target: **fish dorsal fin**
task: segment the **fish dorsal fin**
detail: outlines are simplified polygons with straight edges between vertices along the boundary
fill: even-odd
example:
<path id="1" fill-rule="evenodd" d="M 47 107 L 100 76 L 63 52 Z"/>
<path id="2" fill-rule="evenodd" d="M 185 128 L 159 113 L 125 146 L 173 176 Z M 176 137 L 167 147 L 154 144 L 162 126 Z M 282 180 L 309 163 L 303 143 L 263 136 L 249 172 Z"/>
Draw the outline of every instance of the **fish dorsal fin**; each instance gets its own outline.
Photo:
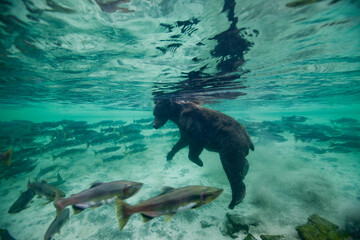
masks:
<path id="1" fill-rule="evenodd" d="M 95 182 L 91 184 L 90 188 L 93 188 L 98 186 L 104 183 L 102 182 Z"/>
<path id="2" fill-rule="evenodd" d="M 57 180 L 59 181 L 63 181 L 63 180 L 59 172 L 57 174 Z"/>
<path id="3" fill-rule="evenodd" d="M 174 215 L 175 214 L 167 214 L 169 215 L 164 215 L 164 218 L 166 222 L 170 221 Z"/>
<path id="4" fill-rule="evenodd" d="M 147 222 L 153 219 L 154 218 L 143 213 L 141 213 L 142 219 L 143 217 L 143 222 Z"/>
<path id="5" fill-rule="evenodd" d="M 169 187 L 170 186 L 166 186 L 162 188 L 162 192 L 158 195 L 161 195 L 174 191 L 175 188 Z"/>

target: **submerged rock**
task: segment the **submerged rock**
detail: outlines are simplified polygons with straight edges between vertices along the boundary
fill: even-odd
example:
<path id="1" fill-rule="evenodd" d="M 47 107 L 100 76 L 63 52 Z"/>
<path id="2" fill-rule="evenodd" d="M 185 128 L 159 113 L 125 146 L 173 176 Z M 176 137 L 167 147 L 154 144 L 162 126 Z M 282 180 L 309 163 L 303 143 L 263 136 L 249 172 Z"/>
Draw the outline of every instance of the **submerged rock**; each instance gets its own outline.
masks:
<path id="1" fill-rule="evenodd" d="M 219 224 L 219 219 L 217 217 L 211 216 L 207 216 L 205 220 L 200 221 L 201 227 L 204 228 L 208 228 L 214 226 L 218 226 Z"/>
<path id="2" fill-rule="evenodd" d="M 350 235 L 344 231 L 340 229 L 339 228 L 338 226 L 323 218 L 316 214 L 312 214 L 308 219 L 308 221 L 305 225 L 297 226 L 296 229 L 301 240 L 350 240 L 352 239 Z"/>
<path id="3" fill-rule="evenodd" d="M 260 235 L 260 238 L 263 240 L 285 240 L 285 237 L 282 235 Z"/>
<path id="4" fill-rule="evenodd" d="M 263 240 L 285 240 L 285 237 L 282 235 L 260 235 L 260 238 Z"/>
<path id="5" fill-rule="evenodd" d="M 360 239 L 360 217 L 359 213 L 349 216 L 347 216 L 345 220 L 345 230 L 350 234 L 356 239 Z"/>
<path id="6" fill-rule="evenodd" d="M 250 233 L 243 239 L 246 240 L 258 240 Z"/>
<path id="7" fill-rule="evenodd" d="M 208 228 L 214 225 L 208 222 L 203 220 L 203 221 L 200 222 L 202 228 Z"/>
<path id="8" fill-rule="evenodd" d="M 8 230 L 4 229 L 0 229 L 0 240 L 15 240 L 15 238 L 14 238 L 9 234 Z"/>
<path id="9" fill-rule="evenodd" d="M 255 226 L 259 225 L 256 222 L 246 219 L 242 216 L 238 214 L 233 214 L 227 213 L 226 215 L 226 219 L 224 223 L 224 228 L 220 230 L 224 236 L 231 236 L 229 237 L 234 238 L 238 237 L 237 233 L 242 232 L 240 233 L 247 234 L 249 233 L 249 227 L 251 226 Z"/>

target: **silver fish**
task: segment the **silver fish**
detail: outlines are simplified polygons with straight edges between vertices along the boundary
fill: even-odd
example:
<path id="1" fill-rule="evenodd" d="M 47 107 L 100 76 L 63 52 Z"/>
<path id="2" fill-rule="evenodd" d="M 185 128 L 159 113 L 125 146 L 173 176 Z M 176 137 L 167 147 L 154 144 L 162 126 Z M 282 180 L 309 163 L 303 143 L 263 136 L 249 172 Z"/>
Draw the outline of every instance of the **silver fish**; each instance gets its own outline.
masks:
<path id="1" fill-rule="evenodd" d="M 132 196 L 142 187 L 142 183 L 126 181 L 114 181 L 106 183 L 96 182 L 88 189 L 64 199 L 57 198 L 55 202 L 54 200 L 54 205 L 57 210 L 58 215 L 67 206 L 72 205 L 76 214 L 87 208 L 93 207 L 98 207 L 102 205 L 113 203 L 117 199 L 124 199 L 128 198 Z"/>
<path id="2" fill-rule="evenodd" d="M 41 197 L 45 197 L 49 200 L 51 201 L 55 199 L 56 195 L 58 195 L 62 197 L 65 197 L 65 193 L 60 190 L 49 184 L 44 180 L 43 180 L 40 182 L 33 182 L 31 183 L 29 179 L 28 184 L 28 188 L 32 190 L 34 193 L 35 194 Z"/>
<path id="3" fill-rule="evenodd" d="M 54 219 L 47 230 L 44 237 L 44 240 L 51 240 L 53 236 L 57 233 L 61 234 L 60 233 L 60 230 L 61 228 L 67 221 L 69 219 L 70 211 L 69 209 L 64 209 L 61 214 Z"/>
<path id="4" fill-rule="evenodd" d="M 27 204 L 32 200 L 35 195 L 31 189 L 28 189 L 24 192 L 22 192 L 18 199 L 15 201 L 8 211 L 8 213 L 17 213 L 27 208 Z"/>
<path id="5" fill-rule="evenodd" d="M 159 216 L 165 215 L 169 220 L 178 212 L 197 208 L 213 201 L 222 193 L 223 189 L 214 187 L 202 186 L 186 186 L 188 187 L 176 188 L 167 187 L 165 191 L 159 195 L 155 197 L 132 206 L 120 200 L 116 200 L 118 219 L 120 230 L 124 228 L 130 216 L 136 213 L 141 213 L 142 216 L 145 222 Z"/>

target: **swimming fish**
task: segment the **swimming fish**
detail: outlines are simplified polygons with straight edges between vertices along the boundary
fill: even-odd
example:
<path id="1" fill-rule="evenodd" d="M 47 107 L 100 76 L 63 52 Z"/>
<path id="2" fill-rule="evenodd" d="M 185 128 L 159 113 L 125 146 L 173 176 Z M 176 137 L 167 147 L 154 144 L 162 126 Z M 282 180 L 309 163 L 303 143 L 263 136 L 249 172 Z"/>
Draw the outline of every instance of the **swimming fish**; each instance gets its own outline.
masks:
<path id="1" fill-rule="evenodd" d="M 125 156 L 120 154 L 121 155 L 114 155 L 110 157 L 103 159 L 103 162 L 110 162 L 123 159 Z"/>
<path id="2" fill-rule="evenodd" d="M 101 133 L 114 133 L 118 131 L 116 127 L 110 127 L 106 128 L 101 128 Z"/>
<path id="3" fill-rule="evenodd" d="M 98 122 L 91 125 L 90 127 L 95 128 L 102 126 L 109 126 L 122 125 L 126 123 L 126 122 L 120 120 L 116 121 L 110 120 L 104 120 L 99 122 Z"/>
<path id="4" fill-rule="evenodd" d="M 35 179 L 38 180 L 43 176 L 49 172 L 53 171 L 54 170 L 59 166 L 55 165 L 50 165 L 50 166 L 40 169 L 40 170 Z"/>
<path id="5" fill-rule="evenodd" d="M 39 182 L 35 182 L 31 183 L 29 179 L 28 184 L 28 188 L 32 190 L 36 195 L 47 198 L 49 201 L 53 201 L 55 199 L 56 195 L 58 195 L 62 197 L 65 197 L 65 193 L 61 191 L 61 190 L 54 187 L 49 184 L 44 180 L 43 180 Z"/>
<path id="6" fill-rule="evenodd" d="M 5 178 L 5 179 L 9 179 L 11 177 L 16 177 L 26 173 L 32 172 L 36 167 L 36 165 L 35 160 L 31 159 L 25 159 L 18 161 L 14 161 L 11 165 L 11 167 L 2 168 L 2 171 L 0 171 L 0 179 Z"/>
<path id="7" fill-rule="evenodd" d="M 28 189 L 24 192 L 22 192 L 18 199 L 14 202 L 8 211 L 8 213 L 17 213 L 27 208 L 27 204 L 32 200 L 35 195 L 33 191 L 30 189 Z"/>
<path id="8" fill-rule="evenodd" d="M 142 187 L 142 183 L 126 181 L 114 181 L 105 183 L 101 182 L 96 182 L 88 189 L 64 199 L 60 199 L 58 196 L 56 201 L 54 201 L 54 205 L 57 211 L 58 216 L 64 208 L 69 205 L 72 205 L 75 213 L 78 213 L 85 209 L 90 207 L 95 208 L 104 205 L 113 203 L 117 199 L 124 199 L 128 198 L 132 196 Z"/>
<path id="9" fill-rule="evenodd" d="M 138 143 L 137 144 L 133 144 L 127 147 L 125 145 L 125 148 L 129 154 L 134 154 L 140 152 L 146 151 L 148 148 L 147 149 L 146 144 L 142 144 Z"/>
<path id="10" fill-rule="evenodd" d="M 155 197 L 132 206 L 120 200 L 116 200 L 118 219 L 120 230 L 124 228 L 130 216 L 136 213 L 141 213 L 144 220 L 146 222 L 156 217 L 163 215 L 167 216 L 168 220 L 170 220 L 172 216 L 178 212 L 197 208 L 213 201 L 222 193 L 223 189 L 214 187 L 202 186 L 185 186 L 187 187 L 177 188 L 166 187 L 165 191 L 159 195 Z"/>
<path id="11" fill-rule="evenodd" d="M 62 184 L 66 182 L 66 180 L 64 180 L 61 176 L 59 172 L 57 174 L 57 180 L 53 182 L 49 183 L 51 185 L 55 187 Z"/>
<path id="12" fill-rule="evenodd" d="M 287 7 L 301 7 L 306 5 L 311 4 L 322 1 L 323 0 L 296 0 L 298 1 L 294 1 L 286 4 Z"/>
<path id="13" fill-rule="evenodd" d="M 144 123 L 150 123 L 148 124 L 152 123 L 153 119 L 154 118 L 145 118 L 147 119 L 143 119 L 133 120 L 134 123 L 141 123 L 139 124 Z"/>
<path id="14" fill-rule="evenodd" d="M 117 133 L 113 133 L 111 134 L 105 135 L 101 135 L 95 138 L 94 138 L 88 142 L 87 143 L 88 146 L 100 145 L 101 144 L 112 142 L 114 142 L 119 139 L 119 134 Z"/>
<path id="15" fill-rule="evenodd" d="M 98 151 L 94 151 L 95 155 L 100 154 L 114 152 L 120 149 L 122 147 L 120 146 L 116 146 L 112 147 L 107 147 Z"/>
<path id="16" fill-rule="evenodd" d="M 70 211 L 69 209 L 65 209 L 61 214 L 60 216 L 56 216 L 56 217 L 50 225 L 45 234 L 44 239 L 45 240 L 51 240 L 53 236 L 57 233 L 61 234 L 60 233 L 60 230 L 61 228 L 67 221 L 69 219 Z"/>
<path id="17" fill-rule="evenodd" d="M 12 150 L 13 151 L 11 147 L 10 149 L 5 152 L 4 153 L 0 152 L 0 159 L 2 159 L 8 167 L 9 166 L 11 165 L 12 154 Z"/>
<path id="18" fill-rule="evenodd" d="M 65 151 L 57 155 L 52 155 L 53 159 L 53 161 L 60 157 L 60 158 L 63 157 L 68 157 L 66 156 L 82 153 L 84 152 L 88 149 L 80 148 L 74 148 L 66 150 Z"/>

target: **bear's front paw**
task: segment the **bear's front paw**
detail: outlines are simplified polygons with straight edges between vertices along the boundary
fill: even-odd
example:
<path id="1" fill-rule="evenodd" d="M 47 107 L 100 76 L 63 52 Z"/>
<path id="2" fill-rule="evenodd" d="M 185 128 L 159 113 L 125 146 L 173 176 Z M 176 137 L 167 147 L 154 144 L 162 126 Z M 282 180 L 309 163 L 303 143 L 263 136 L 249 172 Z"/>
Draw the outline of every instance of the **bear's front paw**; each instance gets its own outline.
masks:
<path id="1" fill-rule="evenodd" d="M 166 161 L 169 161 L 173 159 L 174 155 L 172 152 L 169 152 L 167 155 L 166 159 L 168 160 Z"/>

